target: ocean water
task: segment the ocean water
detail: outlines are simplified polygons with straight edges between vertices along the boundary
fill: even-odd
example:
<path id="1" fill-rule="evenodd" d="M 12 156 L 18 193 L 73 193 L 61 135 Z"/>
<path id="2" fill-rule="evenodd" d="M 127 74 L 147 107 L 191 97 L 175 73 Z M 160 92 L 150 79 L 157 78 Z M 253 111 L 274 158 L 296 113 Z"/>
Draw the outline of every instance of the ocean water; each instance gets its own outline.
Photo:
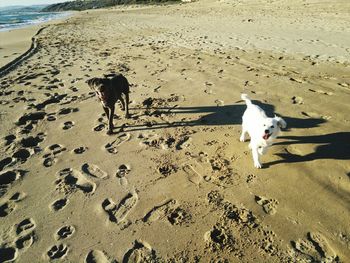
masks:
<path id="1" fill-rule="evenodd" d="M 55 19 L 64 17 L 70 14 L 67 12 L 40 12 L 41 9 L 46 6 L 40 5 L 34 6 L 18 6 L 4 7 L 0 7 L 0 31 L 6 31 L 11 29 L 24 27 L 30 25 L 41 23 Z"/>

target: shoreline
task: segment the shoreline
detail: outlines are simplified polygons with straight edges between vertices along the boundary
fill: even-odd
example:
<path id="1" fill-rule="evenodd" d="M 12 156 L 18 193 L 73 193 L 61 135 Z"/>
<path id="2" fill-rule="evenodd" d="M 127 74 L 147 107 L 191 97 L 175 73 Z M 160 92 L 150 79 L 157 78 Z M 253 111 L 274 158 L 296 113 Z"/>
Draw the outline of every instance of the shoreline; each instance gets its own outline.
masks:
<path id="1" fill-rule="evenodd" d="M 33 39 L 41 29 L 41 28 L 45 28 L 51 25 L 65 21 L 73 17 L 77 13 L 71 12 L 67 16 L 61 17 L 40 23 L 31 25 L 27 25 L 19 28 L 13 28 L 8 30 L 0 31 L 0 50 L 1 54 L 0 59 L 0 71 L 7 67 L 13 63 L 18 63 L 18 59 L 28 53 L 32 47 L 33 43 Z M 0 73 L 0 76 L 4 75 Z"/>
<path id="2" fill-rule="evenodd" d="M 36 33 L 40 28 L 40 26 L 36 25 L 35 26 L 31 26 L 24 28 L 19 29 L 15 29 L 8 31 L 4 31 L 0 32 L 0 40 L 1 38 L 0 45 L 1 54 L 0 61 L 0 66 L 1 68 L 10 63 L 25 53 L 30 47 L 32 43 L 32 39 Z"/>
<path id="3" fill-rule="evenodd" d="M 28 50 L 23 53 L 22 54 L 0 68 L 0 78 L 7 74 L 23 61 L 31 56 L 37 51 L 38 45 L 36 38 L 41 32 L 49 26 L 48 24 L 47 26 L 45 26 L 41 27 L 31 39 L 31 44 Z"/>

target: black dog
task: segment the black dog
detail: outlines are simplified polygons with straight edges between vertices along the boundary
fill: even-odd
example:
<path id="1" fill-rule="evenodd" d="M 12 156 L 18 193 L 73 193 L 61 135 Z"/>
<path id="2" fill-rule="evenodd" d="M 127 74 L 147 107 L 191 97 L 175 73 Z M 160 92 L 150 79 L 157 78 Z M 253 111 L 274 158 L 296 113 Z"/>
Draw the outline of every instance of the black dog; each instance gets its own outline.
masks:
<path id="1" fill-rule="evenodd" d="M 95 92 L 102 104 L 104 110 L 109 121 L 109 128 L 107 134 L 113 134 L 113 118 L 115 107 L 115 103 L 119 100 L 122 105 L 122 110 L 125 111 L 125 117 L 129 119 L 129 111 L 128 107 L 129 101 L 129 84 L 126 78 L 121 74 L 114 74 L 104 78 L 92 78 L 86 81 L 90 88 L 95 91 Z M 125 97 L 125 102 L 122 96 L 123 94 Z"/>

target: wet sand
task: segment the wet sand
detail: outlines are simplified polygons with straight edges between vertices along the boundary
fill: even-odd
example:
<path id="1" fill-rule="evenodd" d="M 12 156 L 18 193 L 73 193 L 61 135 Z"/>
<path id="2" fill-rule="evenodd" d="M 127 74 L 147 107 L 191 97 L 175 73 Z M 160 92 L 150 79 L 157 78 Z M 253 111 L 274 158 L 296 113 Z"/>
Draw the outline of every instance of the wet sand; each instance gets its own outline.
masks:
<path id="1" fill-rule="evenodd" d="M 0 60 L 0 67 L 4 66 L 25 52 L 30 48 L 31 44 L 31 40 L 32 38 L 38 30 L 40 26 L 32 26 L 26 28 L 0 32 L 0 49 L 1 53 Z"/>

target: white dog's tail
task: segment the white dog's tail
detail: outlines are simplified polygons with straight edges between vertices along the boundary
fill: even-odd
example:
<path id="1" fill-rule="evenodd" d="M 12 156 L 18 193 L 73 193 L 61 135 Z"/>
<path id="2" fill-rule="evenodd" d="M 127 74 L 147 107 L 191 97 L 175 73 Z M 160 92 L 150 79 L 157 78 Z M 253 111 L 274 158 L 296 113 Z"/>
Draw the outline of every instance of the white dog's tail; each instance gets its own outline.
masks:
<path id="1" fill-rule="evenodd" d="M 247 106 L 252 104 L 252 103 L 250 99 L 247 94 L 241 94 L 241 99 L 244 100 Z"/>

